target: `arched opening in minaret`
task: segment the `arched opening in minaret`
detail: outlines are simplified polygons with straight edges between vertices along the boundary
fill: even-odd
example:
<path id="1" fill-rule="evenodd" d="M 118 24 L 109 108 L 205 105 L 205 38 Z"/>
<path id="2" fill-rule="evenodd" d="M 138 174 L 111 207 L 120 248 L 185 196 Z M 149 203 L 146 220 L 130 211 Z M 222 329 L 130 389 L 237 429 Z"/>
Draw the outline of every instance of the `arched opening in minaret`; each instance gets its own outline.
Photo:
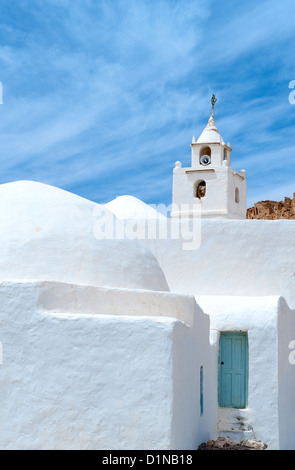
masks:
<path id="1" fill-rule="evenodd" d="M 201 164 L 206 164 L 210 163 L 211 159 L 211 149 L 208 145 L 200 150 L 200 155 L 199 160 Z M 208 163 L 207 161 L 204 162 L 202 157 L 209 157 L 208 159 Z"/>
<path id="2" fill-rule="evenodd" d="M 201 199 L 202 198 L 206 196 L 206 182 L 202 180 L 195 183 L 194 190 L 194 197 Z"/>
<path id="3" fill-rule="evenodd" d="M 238 204 L 240 200 L 239 191 L 239 190 L 236 186 L 235 191 L 235 202 Z"/>

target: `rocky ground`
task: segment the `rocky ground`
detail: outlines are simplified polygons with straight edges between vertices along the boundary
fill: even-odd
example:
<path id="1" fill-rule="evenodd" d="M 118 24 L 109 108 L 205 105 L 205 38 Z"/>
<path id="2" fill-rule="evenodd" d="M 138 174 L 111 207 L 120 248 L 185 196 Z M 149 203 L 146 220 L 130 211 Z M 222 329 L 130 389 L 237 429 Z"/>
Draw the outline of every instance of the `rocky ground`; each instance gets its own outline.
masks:
<path id="1" fill-rule="evenodd" d="M 216 440 L 210 440 L 206 443 L 202 443 L 197 450 L 255 450 L 265 450 L 267 447 L 267 445 L 261 441 L 253 439 L 249 440 L 245 440 L 238 443 L 230 440 L 226 440 L 224 437 L 220 437 Z"/>

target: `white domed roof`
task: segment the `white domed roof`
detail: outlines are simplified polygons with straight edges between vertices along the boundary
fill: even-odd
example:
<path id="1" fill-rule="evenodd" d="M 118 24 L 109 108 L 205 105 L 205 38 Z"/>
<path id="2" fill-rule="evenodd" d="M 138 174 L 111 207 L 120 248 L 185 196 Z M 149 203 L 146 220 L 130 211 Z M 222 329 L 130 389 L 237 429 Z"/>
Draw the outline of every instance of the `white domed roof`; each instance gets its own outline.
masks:
<path id="1" fill-rule="evenodd" d="M 49 280 L 76 284 L 165 291 L 169 290 L 165 277 L 155 257 L 140 240 L 98 239 L 94 236 L 95 223 L 108 211 L 104 207 L 68 192 L 45 184 L 28 181 L 21 181 L 0 185 L 0 280 Z M 113 220 L 115 215 L 109 213 Z"/>
<path id="2" fill-rule="evenodd" d="M 157 219 L 164 220 L 167 218 L 155 209 L 134 196 L 124 195 L 120 196 L 104 205 L 109 210 L 118 218 L 122 220 L 139 219 Z"/>
<path id="3" fill-rule="evenodd" d="M 202 133 L 197 141 L 197 143 L 217 143 L 224 144 L 224 142 L 215 124 L 215 120 L 212 114 L 209 119 L 208 123 L 206 127 Z"/>

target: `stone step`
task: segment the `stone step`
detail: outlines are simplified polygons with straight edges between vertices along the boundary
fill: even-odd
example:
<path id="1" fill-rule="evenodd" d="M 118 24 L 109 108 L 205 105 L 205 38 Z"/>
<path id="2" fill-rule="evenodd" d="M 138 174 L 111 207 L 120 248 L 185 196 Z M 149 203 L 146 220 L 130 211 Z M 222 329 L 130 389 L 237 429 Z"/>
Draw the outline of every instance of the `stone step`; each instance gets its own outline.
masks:
<path id="1" fill-rule="evenodd" d="M 248 439 L 255 439 L 254 431 L 249 418 L 249 411 L 246 409 L 219 408 L 218 418 L 218 424 L 217 428 L 218 436 L 238 442 Z"/>
<path id="2" fill-rule="evenodd" d="M 253 430 L 249 431 L 231 431 L 219 430 L 218 433 L 218 437 L 223 437 L 234 442 L 239 443 L 244 440 L 253 439 L 255 439 L 255 436 Z"/>
<path id="3" fill-rule="evenodd" d="M 252 427 L 250 423 L 248 422 L 243 422 L 218 422 L 218 429 L 226 431 L 242 431 L 244 432 L 248 431 L 252 431 Z"/>

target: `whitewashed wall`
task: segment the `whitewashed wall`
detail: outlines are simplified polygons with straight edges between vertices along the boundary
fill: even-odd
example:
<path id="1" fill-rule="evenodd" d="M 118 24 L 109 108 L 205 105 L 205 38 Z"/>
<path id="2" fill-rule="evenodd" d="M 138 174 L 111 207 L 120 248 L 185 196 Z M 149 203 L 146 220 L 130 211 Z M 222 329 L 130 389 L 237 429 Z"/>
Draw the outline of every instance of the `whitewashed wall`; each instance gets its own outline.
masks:
<path id="1" fill-rule="evenodd" d="M 249 350 L 249 373 L 248 406 L 245 411 L 245 415 L 253 428 L 255 438 L 259 439 L 268 444 L 270 450 L 277 450 L 288 443 L 291 448 L 295 448 L 295 434 L 290 432 L 294 427 L 294 416 L 293 412 L 294 400 L 290 387 L 294 386 L 294 370 L 287 366 L 288 358 L 288 347 L 286 339 L 286 331 L 291 325 L 294 333 L 294 318 L 283 300 L 277 297 L 238 298 L 234 297 L 206 297 L 198 296 L 197 301 L 204 311 L 210 315 L 211 333 L 211 343 L 214 351 L 216 368 L 218 363 L 219 345 L 219 335 L 221 331 L 244 331 L 248 332 Z M 278 330 L 279 318 L 281 318 L 281 326 Z M 216 374 L 215 389 L 218 385 Z M 289 427 L 286 425 L 289 415 Z M 288 323 L 283 321 L 288 317 Z M 285 329 L 285 335 L 281 330 Z M 285 380 L 281 381 L 283 375 Z M 292 333 L 288 332 L 291 338 Z"/>
<path id="2" fill-rule="evenodd" d="M 173 423 L 172 448 L 182 450 L 195 448 L 196 444 L 200 444 L 212 438 L 214 434 L 217 420 L 212 411 L 215 407 L 217 398 L 216 390 L 211 388 L 212 378 L 216 370 L 216 365 L 212 367 L 214 358 L 209 341 L 209 317 L 203 314 L 199 307 L 196 307 L 195 316 L 195 328 L 190 328 L 182 323 L 178 323 L 174 330 L 173 348 L 174 364 L 174 408 Z M 200 367 L 203 366 L 203 415 L 201 415 L 200 402 Z"/>
<path id="3" fill-rule="evenodd" d="M 0 284 L 0 340 L 3 350 L 3 362 L 0 366 L 0 448 L 6 449 L 194 449 L 202 439 L 199 411 L 199 369 L 201 362 L 208 371 L 206 362 L 209 344 L 208 319 L 196 305 L 194 298 L 159 292 L 87 287 L 51 282 L 11 282 Z"/>
<path id="4" fill-rule="evenodd" d="M 0 185 L 0 280 L 28 279 L 56 281 L 87 285 L 132 288 L 141 288 L 153 290 L 169 290 L 163 273 L 154 257 L 139 240 L 119 239 L 112 238 L 114 217 L 104 218 L 110 212 L 104 207 L 63 190 L 44 184 L 28 181 L 20 181 Z M 120 223 L 116 222 L 120 228 Z"/>
<path id="5" fill-rule="evenodd" d="M 190 212 L 198 215 L 201 209 L 203 217 L 228 217 L 234 219 L 244 219 L 246 216 L 246 180 L 237 172 L 231 168 L 220 165 L 214 168 L 209 167 L 201 167 L 201 170 L 196 170 L 192 168 L 188 168 L 176 167 L 173 171 L 173 193 L 172 198 L 175 205 L 172 210 L 171 217 L 179 217 L 179 211 L 186 216 L 184 207 L 177 207 L 181 205 L 190 205 Z M 204 180 L 206 183 L 206 196 L 200 200 L 195 195 L 195 190 L 199 183 Z M 239 197 L 240 201 L 237 205 L 235 201 L 235 190 L 236 186 L 239 190 Z"/>
<path id="6" fill-rule="evenodd" d="M 295 387 L 295 365 L 294 361 L 295 357 L 295 310 L 290 310 L 284 299 L 280 299 L 280 312 L 278 321 L 279 341 L 279 426 L 280 448 L 283 450 L 294 450 L 295 446 Z"/>
<path id="7" fill-rule="evenodd" d="M 262 220 L 230 220 L 202 219 L 200 246 L 197 250 L 183 250 L 183 239 L 169 240 L 146 240 L 145 242 L 157 258 L 164 272 L 171 291 L 199 295 L 264 296 L 275 295 L 284 297 L 291 308 L 295 308 L 295 220 L 287 220 L 270 221 Z"/>

